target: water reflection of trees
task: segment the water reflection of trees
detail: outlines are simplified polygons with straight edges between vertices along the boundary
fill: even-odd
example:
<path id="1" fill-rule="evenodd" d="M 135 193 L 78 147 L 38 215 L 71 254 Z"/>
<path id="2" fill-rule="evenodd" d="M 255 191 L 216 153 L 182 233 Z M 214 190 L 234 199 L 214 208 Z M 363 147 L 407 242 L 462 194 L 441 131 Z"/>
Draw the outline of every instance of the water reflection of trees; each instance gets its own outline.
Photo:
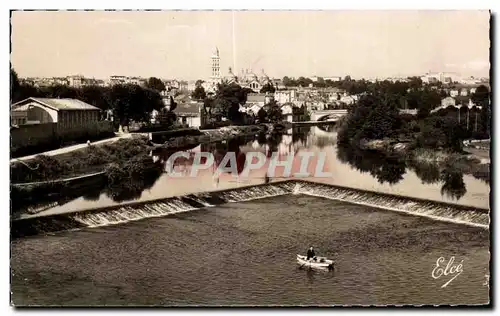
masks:
<path id="1" fill-rule="evenodd" d="M 410 161 L 406 162 L 403 157 L 371 151 L 363 150 L 355 148 L 343 146 L 338 146 L 337 157 L 341 162 L 349 164 L 359 171 L 368 173 L 378 180 L 379 183 L 383 183 L 396 184 L 402 180 L 407 168 L 411 169 L 424 184 L 442 183 L 441 192 L 442 195 L 452 199 L 458 200 L 464 196 L 466 192 L 466 187 L 463 178 L 463 172 L 459 169 L 451 165 L 441 166 L 435 163 Z"/>
<path id="2" fill-rule="evenodd" d="M 406 165 L 404 160 L 394 155 L 382 154 L 370 151 L 365 151 L 351 147 L 339 146 L 337 152 L 337 156 L 339 160 L 352 166 L 356 169 L 362 172 L 367 172 L 377 179 L 379 183 L 384 183 L 395 184 L 402 180 L 406 170 Z"/>
<path id="3" fill-rule="evenodd" d="M 99 199 L 102 193 L 104 193 L 115 202 L 121 202 L 139 199 L 144 191 L 150 189 L 154 185 L 161 175 L 163 171 L 163 165 L 159 162 L 154 162 L 152 156 L 144 154 L 137 158 L 135 158 L 124 164 L 120 165 L 111 165 L 106 168 L 106 181 L 100 186 L 99 190 L 93 190 L 88 192 L 82 197 L 86 200 L 94 201 Z"/>
<path id="4" fill-rule="evenodd" d="M 419 163 L 413 162 L 409 162 L 409 166 L 416 174 L 421 180 L 423 184 L 433 184 L 439 182 L 441 179 L 440 169 L 438 165 L 434 163 L 423 162 Z"/>
<path id="5" fill-rule="evenodd" d="M 308 136 L 311 132 L 311 127 L 309 126 L 303 126 L 305 127 L 300 127 L 292 129 L 292 143 L 294 144 L 299 143 L 305 146 L 307 144 Z"/>
<path id="6" fill-rule="evenodd" d="M 441 179 L 444 183 L 441 189 L 441 194 L 450 197 L 450 198 L 458 200 L 464 196 L 466 192 L 466 187 L 463 179 L 463 175 L 460 171 L 455 168 L 448 167 L 442 170 Z"/>

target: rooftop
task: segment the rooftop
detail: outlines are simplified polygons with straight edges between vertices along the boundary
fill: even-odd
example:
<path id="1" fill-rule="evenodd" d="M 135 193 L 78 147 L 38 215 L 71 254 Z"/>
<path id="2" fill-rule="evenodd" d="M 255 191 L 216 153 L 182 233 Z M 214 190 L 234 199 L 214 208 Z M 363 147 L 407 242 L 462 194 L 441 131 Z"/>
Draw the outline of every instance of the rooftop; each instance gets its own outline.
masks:
<path id="1" fill-rule="evenodd" d="M 35 98 L 31 97 L 24 100 L 17 102 L 11 106 L 17 108 L 22 106 L 30 102 L 35 102 L 53 109 L 57 111 L 62 110 L 100 110 L 99 108 L 84 102 L 77 99 L 71 99 L 41 98 Z"/>
<path id="2" fill-rule="evenodd" d="M 265 102 L 265 100 L 266 94 L 260 93 L 249 93 L 247 96 L 247 103 L 258 102 Z"/>
<path id="3" fill-rule="evenodd" d="M 179 102 L 173 112 L 178 115 L 191 115 L 196 116 L 194 115 L 199 115 L 200 111 L 200 109 L 203 105 L 203 103 L 197 102 Z"/>

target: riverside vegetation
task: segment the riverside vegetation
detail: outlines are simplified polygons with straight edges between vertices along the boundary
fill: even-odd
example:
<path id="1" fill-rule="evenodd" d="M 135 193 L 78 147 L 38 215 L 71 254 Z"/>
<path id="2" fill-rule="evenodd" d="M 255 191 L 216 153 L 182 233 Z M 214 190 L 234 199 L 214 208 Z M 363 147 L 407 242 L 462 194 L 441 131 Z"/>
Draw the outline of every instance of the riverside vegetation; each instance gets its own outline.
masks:
<path id="1" fill-rule="evenodd" d="M 351 163 L 361 170 L 370 171 L 381 182 L 397 183 L 401 179 L 406 166 L 412 168 L 423 181 L 429 183 L 439 181 L 453 183 L 452 187 L 460 187 L 462 174 L 469 174 L 490 183 L 490 163 L 481 163 L 481 160 L 463 151 L 463 141 L 469 138 L 488 138 L 491 116 L 489 91 L 483 85 L 477 88 L 476 94 L 472 97 L 482 108 L 472 108 L 464 107 L 457 109 L 453 106 L 431 113 L 426 91 L 417 89 L 413 93 L 420 96 L 418 103 L 423 104 L 416 115 L 400 114 L 401 98 L 405 97 L 391 91 L 391 85 L 387 84 L 364 93 L 357 103 L 339 123 L 337 142 L 340 158 Z M 365 157 L 377 155 L 378 167 L 366 166 L 366 159 L 360 160 L 354 157 Z M 453 190 L 452 196 L 458 197 L 462 194 L 461 189 Z"/>

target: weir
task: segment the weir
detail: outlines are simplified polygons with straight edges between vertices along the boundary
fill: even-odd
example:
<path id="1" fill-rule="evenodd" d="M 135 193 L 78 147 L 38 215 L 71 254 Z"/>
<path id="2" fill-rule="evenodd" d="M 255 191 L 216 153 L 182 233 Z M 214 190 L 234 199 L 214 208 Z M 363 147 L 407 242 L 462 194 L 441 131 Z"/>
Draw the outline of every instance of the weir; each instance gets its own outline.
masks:
<path id="1" fill-rule="evenodd" d="M 193 210 L 208 208 L 229 203 L 240 202 L 291 194 L 303 194 L 368 206 L 393 211 L 431 218 L 431 219 L 484 228 L 489 229 L 489 210 L 478 208 L 382 193 L 362 190 L 301 180 L 288 180 L 277 182 L 217 191 L 192 194 L 144 202 L 136 202 L 110 207 L 98 208 L 75 212 L 43 216 L 35 216 L 11 221 L 11 238 L 17 238 L 26 236 L 50 233 L 59 231 L 112 225 L 154 217 L 160 217 Z"/>

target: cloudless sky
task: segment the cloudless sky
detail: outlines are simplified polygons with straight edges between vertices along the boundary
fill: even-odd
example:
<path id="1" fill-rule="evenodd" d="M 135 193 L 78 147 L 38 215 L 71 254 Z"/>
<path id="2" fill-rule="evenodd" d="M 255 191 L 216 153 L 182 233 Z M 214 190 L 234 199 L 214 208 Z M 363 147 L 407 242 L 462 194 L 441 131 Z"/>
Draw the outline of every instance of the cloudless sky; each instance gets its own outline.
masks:
<path id="1" fill-rule="evenodd" d="M 21 77 L 48 77 L 81 74 L 87 77 L 106 78 L 113 75 L 190 79 L 203 79 L 211 76 L 210 57 L 217 45 L 221 56 L 221 71 L 224 76 L 231 66 L 238 75 L 243 67 L 251 69 L 258 75 L 263 68 L 270 77 L 297 76 L 350 76 L 358 78 L 417 75 L 432 71 L 456 72 L 464 76 L 489 76 L 489 11 L 427 11 L 233 11 L 163 11 L 159 12 L 67 11 L 12 12 L 11 63 Z"/>

